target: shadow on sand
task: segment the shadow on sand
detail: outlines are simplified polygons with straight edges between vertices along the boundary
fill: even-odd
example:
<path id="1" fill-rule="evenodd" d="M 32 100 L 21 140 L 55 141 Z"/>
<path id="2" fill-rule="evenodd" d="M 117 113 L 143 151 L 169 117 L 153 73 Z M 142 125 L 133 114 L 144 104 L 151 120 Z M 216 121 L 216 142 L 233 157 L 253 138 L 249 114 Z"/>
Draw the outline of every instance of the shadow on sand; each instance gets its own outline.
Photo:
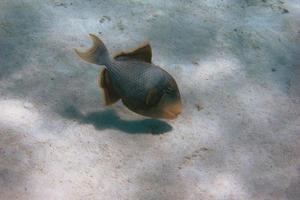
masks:
<path id="1" fill-rule="evenodd" d="M 162 134 L 171 131 L 172 127 L 167 123 L 163 121 L 155 119 L 150 119 L 136 120 L 130 121 L 121 119 L 116 113 L 116 112 L 112 110 L 108 110 L 96 112 L 89 113 L 85 115 L 81 113 L 78 109 L 73 106 L 68 106 L 62 114 L 66 118 L 78 120 L 80 123 L 87 124 L 92 124 L 97 130 L 112 129 L 120 130 L 130 134 Z"/>

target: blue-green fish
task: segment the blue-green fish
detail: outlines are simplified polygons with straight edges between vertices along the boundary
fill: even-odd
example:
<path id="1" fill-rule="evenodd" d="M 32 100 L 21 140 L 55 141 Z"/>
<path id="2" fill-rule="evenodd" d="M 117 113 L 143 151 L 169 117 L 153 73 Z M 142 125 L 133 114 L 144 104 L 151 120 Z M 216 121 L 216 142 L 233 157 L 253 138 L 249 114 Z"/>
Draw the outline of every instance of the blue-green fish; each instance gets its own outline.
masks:
<path id="1" fill-rule="evenodd" d="M 182 112 L 182 106 L 180 94 L 178 87 L 173 77 L 167 72 L 158 66 L 151 63 L 152 55 L 151 47 L 148 43 L 130 52 L 122 52 L 115 56 L 111 56 L 104 44 L 97 36 L 90 34 L 90 36 L 93 42 L 93 46 L 85 52 L 80 52 L 75 49 L 75 52 L 84 60 L 91 63 L 105 66 L 104 70 L 101 71 L 98 76 L 98 84 L 101 89 L 103 89 L 105 98 L 105 104 L 109 105 L 114 103 L 121 99 L 124 105 L 134 112 L 148 117 L 157 118 L 174 119 Z"/>

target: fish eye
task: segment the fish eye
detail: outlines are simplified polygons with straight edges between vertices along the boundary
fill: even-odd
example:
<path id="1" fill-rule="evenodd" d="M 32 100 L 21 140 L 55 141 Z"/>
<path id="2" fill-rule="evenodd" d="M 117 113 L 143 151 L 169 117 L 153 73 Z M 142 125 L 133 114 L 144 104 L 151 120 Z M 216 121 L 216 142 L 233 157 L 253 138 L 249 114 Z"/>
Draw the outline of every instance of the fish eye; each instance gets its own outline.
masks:
<path id="1" fill-rule="evenodd" d="M 169 87 L 167 87 L 164 91 L 168 94 L 175 94 L 175 90 L 173 88 Z"/>

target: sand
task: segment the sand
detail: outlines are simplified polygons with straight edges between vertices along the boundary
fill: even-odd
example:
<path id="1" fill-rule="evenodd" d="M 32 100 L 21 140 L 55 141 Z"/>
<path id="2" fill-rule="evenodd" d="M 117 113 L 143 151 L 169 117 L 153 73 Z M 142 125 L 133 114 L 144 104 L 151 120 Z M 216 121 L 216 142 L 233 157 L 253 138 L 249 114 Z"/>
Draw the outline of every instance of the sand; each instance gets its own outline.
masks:
<path id="1" fill-rule="evenodd" d="M 87 0 L 0 0 L 0 200 L 20 199 L 37 200 L 41 199 L 154 200 L 296 200 L 300 199 L 300 5 L 299 0 L 207 0 L 203 1 L 185 0 Z M 86 49 L 91 45 L 88 33 L 95 34 L 102 38 L 111 53 L 134 48 L 145 41 L 150 41 L 153 53 L 153 62 L 166 70 L 175 77 L 181 92 L 184 108 L 179 118 L 173 121 L 150 119 L 134 114 L 120 103 L 107 107 L 103 106 L 103 98 L 96 83 L 97 74 L 103 67 L 84 62 L 75 55 L 73 48 Z"/>

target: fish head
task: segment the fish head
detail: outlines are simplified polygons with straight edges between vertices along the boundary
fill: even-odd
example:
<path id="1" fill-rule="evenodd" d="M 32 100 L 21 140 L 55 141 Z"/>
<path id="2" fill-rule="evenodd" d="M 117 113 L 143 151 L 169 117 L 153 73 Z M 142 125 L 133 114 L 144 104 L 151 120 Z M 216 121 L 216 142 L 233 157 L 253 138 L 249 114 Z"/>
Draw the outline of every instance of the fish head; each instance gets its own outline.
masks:
<path id="1" fill-rule="evenodd" d="M 163 93 L 157 105 L 157 108 L 160 114 L 159 114 L 161 118 L 170 119 L 175 119 L 182 111 L 182 106 L 180 93 L 176 83 L 173 79 L 167 83 L 163 89 Z"/>

